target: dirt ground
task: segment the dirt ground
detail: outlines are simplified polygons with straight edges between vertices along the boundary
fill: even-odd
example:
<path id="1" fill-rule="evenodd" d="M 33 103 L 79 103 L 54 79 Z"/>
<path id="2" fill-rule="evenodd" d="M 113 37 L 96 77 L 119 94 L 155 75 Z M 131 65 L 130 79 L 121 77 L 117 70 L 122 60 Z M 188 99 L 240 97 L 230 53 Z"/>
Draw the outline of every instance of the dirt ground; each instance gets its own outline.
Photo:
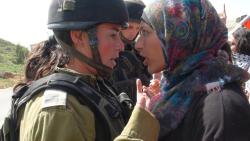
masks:
<path id="1" fill-rule="evenodd" d="M 0 81 L 0 89 L 4 89 L 7 88 L 12 87 L 16 84 L 22 80 L 23 76 L 19 74 L 15 74 L 13 78 L 9 78 L 7 79 L 1 78 Z"/>

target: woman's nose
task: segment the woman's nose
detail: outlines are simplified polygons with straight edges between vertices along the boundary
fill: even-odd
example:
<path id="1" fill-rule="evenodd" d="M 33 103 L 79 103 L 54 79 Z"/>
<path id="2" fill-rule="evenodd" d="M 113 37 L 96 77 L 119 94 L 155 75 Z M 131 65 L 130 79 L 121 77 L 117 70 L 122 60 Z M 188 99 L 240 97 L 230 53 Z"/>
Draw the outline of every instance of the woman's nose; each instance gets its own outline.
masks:
<path id="1" fill-rule="evenodd" d="M 142 39 L 140 35 L 139 34 L 135 40 L 135 49 L 138 51 L 142 49 L 143 47 L 143 43 Z"/>

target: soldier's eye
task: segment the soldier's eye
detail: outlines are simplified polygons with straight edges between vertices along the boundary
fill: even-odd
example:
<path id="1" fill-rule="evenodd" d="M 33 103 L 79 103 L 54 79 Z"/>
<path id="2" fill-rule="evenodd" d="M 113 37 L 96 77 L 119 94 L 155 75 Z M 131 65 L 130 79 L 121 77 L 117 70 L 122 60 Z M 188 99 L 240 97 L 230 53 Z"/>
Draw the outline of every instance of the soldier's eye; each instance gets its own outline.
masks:
<path id="1" fill-rule="evenodd" d="M 111 37 L 116 37 L 116 34 L 112 33 L 114 34 L 111 34 Z"/>
<path id="2" fill-rule="evenodd" d="M 115 32 L 110 33 L 110 37 L 113 39 L 115 39 L 119 38 L 119 32 L 113 31 Z"/>

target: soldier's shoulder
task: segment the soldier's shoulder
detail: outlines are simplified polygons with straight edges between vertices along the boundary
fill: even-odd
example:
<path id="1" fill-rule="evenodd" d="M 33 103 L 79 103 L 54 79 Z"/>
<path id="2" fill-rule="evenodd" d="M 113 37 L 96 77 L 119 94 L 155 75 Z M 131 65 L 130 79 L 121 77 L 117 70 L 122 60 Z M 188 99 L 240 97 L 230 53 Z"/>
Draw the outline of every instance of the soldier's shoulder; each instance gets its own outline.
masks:
<path id="1" fill-rule="evenodd" d="M 59 106 L 66 106 L 67 100 L 67 92 L 64 91 L 59 89 L 46 89 L 43 94 L 42 103 L 41 107 L 44 108 L 54 107 Z"/>

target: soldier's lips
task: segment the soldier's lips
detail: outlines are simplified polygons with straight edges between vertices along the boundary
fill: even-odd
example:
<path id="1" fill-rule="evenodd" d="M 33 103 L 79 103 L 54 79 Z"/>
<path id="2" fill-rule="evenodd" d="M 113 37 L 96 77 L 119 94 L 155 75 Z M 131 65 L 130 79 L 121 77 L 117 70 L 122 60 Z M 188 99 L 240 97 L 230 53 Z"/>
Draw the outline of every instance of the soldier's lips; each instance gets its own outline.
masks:
<path id="1" fill-rule="evenodd" d="M 148 59 L 146 58 L 145 57 L 143 63 L 146 67 L 148 64 Z"/>
<path id="2" fill-rule="evenodd" d="M 116 59 L 111 59 L 112 64 L 112 68 L 114 68 L 115 67 L 117 63 L 116 64 Z"/>

